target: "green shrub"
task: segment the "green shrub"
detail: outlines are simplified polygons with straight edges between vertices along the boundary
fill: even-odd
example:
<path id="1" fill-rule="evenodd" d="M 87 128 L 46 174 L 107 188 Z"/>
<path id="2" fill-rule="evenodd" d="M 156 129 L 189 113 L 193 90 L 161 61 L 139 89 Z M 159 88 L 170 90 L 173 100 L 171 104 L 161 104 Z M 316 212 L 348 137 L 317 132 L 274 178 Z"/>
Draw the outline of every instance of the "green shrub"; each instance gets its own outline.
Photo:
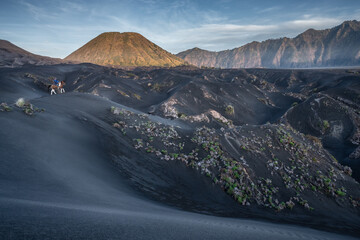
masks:
<path id="1" fill-rule="evenodd" d="M 152 90 L 159 92 L 160 92 L 162 87 L 159 83 L 154 83 L 156 84 L 152 85 Z"/>
<path id="2" fill-rule="evenodd" d="M 186 118 L 186 114 L 184 113 L 179 113 L 177 114 L 178 118 Z"/>
<path id="3" fill-rule="evenodd" d="M 119 92 L 122 96 L 129 97 L 130 97 L 128 94 L 121 90 L 117 90 L 117 92 Z"/>
<path id="4" fill-rule="evenodd" d="M 346 194 L 346 193 L 342 191 L 341 191 L 339 188 L 336 192 L 337 195 L 341 196 L 345 196 Z"/>
<path id="5" fill-rule="evenodd" d="M 114 113 L 116 108 L 117 107 L 111 106 L 111 113 Z"/>
<path id="6" fill-rule="evenodd" d="M 326 131 L 330 126 L 329 122 L 326 120 L 324 120 L 323 123 L 323 130 Z"/>
<path id="7" fill-rule="evenodd" d="M 24 107 L 25 103 L 25 102 L 24 98 L 19 98 L 16 102 L 15 104 L 17 104 L 15 105 L 21 108 Z"/>
<path id="8" fill-rule="evenodd" d="M 227 107 L 226 105 L 225 112 L 229 115 L 234 115 L 234 107 L 232 105 L 228 105 Z"/>
<path id="9" fill-rule="evenodd" d="M 2 107 L 1 111 L 5 111 L 8 112 L 12 111 L 12 108 L 11 107 L 6 104 L 8 103 L 1 103 L 0 106 Z"/>
<path id="10" fill-rule="evenodd" d="M 34 112 L 30 107 L 27 107 L 23 109 L 24 113 L 30 116 L 31 116 L 35 113 Z"/>
<path id="11" fill-rule="evenodd" d="M 127 76 L 135 78 L 137 76 L 135 74 L 131 73 L 127 73 Z"/>
<path id="12" fill-rule="evenodd" d="M 136 99 L 141 100 L 141 96 L 135 93 L 133 93 L 133 95 Z"/>
<path id="13" fill-rule="evenodd" d="M 7 106 L 3 106 L 4 110 L 8 112 L 12 111 L 12 108 L 6 105 Z"/>

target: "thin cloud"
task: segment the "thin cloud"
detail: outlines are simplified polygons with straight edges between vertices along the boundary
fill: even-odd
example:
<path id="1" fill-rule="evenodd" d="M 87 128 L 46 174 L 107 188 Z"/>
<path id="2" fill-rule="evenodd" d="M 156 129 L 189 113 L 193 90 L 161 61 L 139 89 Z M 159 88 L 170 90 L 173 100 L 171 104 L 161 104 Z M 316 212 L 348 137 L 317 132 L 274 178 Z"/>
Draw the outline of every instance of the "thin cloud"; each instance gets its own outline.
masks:
<path id="1" fill-rule="evenodd" d="M 45 8 L 42 8 L 40 7 L 25 1 L 21 1 L 20 3 L 24 6 L 25 6 L 27 10 L 34 18 L 35 19 L 39 21 L 39 20 L 46 19 L 53 19 L 57 17 L 58 15 L 57 13 L 51 14 L 48 13 Z"/>
<path id="2" fill-rule="evenodd" d="M 65 2 L 60 2 L 60 5 L 59 10 L 60 10 L 65 13 L 83 12 L 89 11 L 86 5 L 87 4 L 83 4 L 71 2 L 67 2 L 63 1 Z"/>
<path id="3" fill-rule="evenodd" d="M 194 30 L 198 31 L 196 30 L 201 30 L 209 32 L 228 32 L 230 33 L 239 31 L 242 32 L 255 32 L 267 30 L 275 29 L 278 27 L 275 25 L 245 25 L 227 24 L 206 24 L 199 28 Z"/>
<path id="4" fill-rule="evenodd" d="M 281 7 L 277 6 L 274 7 L 266 8 L 258 11 L 258 13 L 267 13 L 277 11 L 283 9 Z"/>
<path id="5" fill-rule="evenodd" d="M 283 26 L 291 28 L 299 28 L 297 27 L 305 28 L 310 27 L 315 28 L 328 27 L 333 25 L 339 23 L 339 19 L 331 18 L 314 18 L 312 19 L 303 19 L 286 22 L 287 23 L 282 24 Z"/>

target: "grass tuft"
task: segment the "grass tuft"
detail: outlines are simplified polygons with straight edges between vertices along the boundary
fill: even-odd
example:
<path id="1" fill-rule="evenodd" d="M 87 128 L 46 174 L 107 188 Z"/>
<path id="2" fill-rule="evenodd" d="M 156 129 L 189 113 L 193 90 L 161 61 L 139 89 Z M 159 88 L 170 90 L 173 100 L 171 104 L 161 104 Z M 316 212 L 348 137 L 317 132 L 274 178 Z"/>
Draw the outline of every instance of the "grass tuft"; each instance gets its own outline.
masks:
<path id="1" fill-rule="evenodd" d="M 17 104 L 15 105 L 21 108 L 24 107 L 25 103 L 25 102 L 24 98 L 19 98 L 16 102 L 15 104 Z"/>
<path id="2" fill-rule="evenodd" d="M 227 107 L 226 105 L 225 112 L 229 115 L 234 115 L 234 107 L 232 105 L 228 105 Z"/>

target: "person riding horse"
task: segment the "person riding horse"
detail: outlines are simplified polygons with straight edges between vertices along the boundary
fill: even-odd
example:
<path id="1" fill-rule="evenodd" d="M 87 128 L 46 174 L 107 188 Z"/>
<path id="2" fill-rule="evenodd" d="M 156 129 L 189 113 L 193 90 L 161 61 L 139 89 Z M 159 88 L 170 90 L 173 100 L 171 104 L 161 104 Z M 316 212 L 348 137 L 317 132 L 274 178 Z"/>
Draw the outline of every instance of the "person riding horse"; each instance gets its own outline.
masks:
<path id="1" fill-rule="evenodd" d="M 51 85 L 50 84 L 48 88 L 50 92 L 50 95 L 55 94 L 56 94 L 56 91 L 54 90 L 60 90 L 60 93 L 65 93 L 65 88 L 64 90 L 65 83 L 64 81 L 60 81 L 55 78 L 53 80 L 54 84 Z"/>
<path id="2" fill-rule="evenodd" d="M 60 88 L 60 83 L 61 85 L 60 81 L 58 81 L 55 77 L 54 81 L 54 85 L 59 86 Z"/>

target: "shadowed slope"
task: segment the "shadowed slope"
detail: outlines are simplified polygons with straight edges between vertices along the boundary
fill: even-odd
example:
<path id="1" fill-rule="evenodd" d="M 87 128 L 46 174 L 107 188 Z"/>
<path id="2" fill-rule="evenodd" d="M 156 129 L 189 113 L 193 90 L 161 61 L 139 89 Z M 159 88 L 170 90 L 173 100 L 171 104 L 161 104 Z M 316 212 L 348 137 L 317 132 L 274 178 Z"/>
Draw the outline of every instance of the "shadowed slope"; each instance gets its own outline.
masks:
<path id="1" fill-rule="evenodd" d="M 303 225 L 359 236 L 358 209 L 359 184 L 347 174 L 349 170 L 333 160 L 319 142 L 314 142 L 290 127 L 297 128 L 289 113 L 307 105 L 317 90 L 327 95 L 349 97 L 341 101 L 359 103 L 351 97 L 356 93 L 356 70 L 218 70 L 202 70 L 183 67 L 151 70 L 140 68 L 130 71 L 88 64 L 27 67 L 14 69 L 0 69 L 0 102 L 6 102 L 14 110 L 0 112 L 1 129 L 0 159 L 4 159 L 0 172 L 4 226 L 0 231 L 4 233 L 14 233 L 13 228 L 24 226 L 31 236 L 37 236 L 39 227 L 53 230 L 67 219 L 72 221 L 59 234 L 71 233 L 73 237 L 89 235 L 75 226 L 82 221 L 88 230 L 96 225 L 97 219 L 106 219 L 101 226 L 88 234 L 102 234 L 110 237 L 122 232 L 140 239 L 144 232 L 154 232 L 153 236 L 170 234 L 173 227 L 177 225 L 175 237 L 182 237 L 191 222 L 194 230 L 186 232 L 190 238 L 198 237 L 201 230 L 210 231 L 213 238 L 236 238 L 250 234 L 249 238 L 281 239 L 277 231 L 263 233 L 263 226 L 244 230 L 242 222 L 229 229 L 221 224 L 229 220 L 190 214 L 176 209 L 221 216 L 252 217 Z M 66 81 L 66 93 L 53 96 L 42 90 L 51 75 Z M 37 107 L 47 109 L 30 117 L 13 104 L 19 96 L 24 97 Z M 340 124 L 339 120 L 320 114 L 321 119 L 328 120 L 329 127 L 325 134 Z M 327 112 L 334 112 L 337 104 L 327 105 Z M 206 227 L 195 221 L 208 219 Z M 289 124 L 278 122 L 288 115 Z M 345 128 L 343 134 L 339 134 L 339 140 L 349 134 Z M 308 238 L 317 236 L 304 229 Z M 345 92 L 351 87 L 355 92 L 351 95 Z M 50 216 L 45 223 L 42 219 L 44 215 Z M 287 233 L 282 238 L 296 237 Z M 232 112 L 227 109 L 228 104 L 234 107 Z M 221 225 L 217 229 L 211 228 L 217 223 Z M 296 100 L 299 107 L 291 107 Z M 353 106 L 346 111 L 354 112 Z M 354 122 L 352 128 L 359 129 Z M 156 226 L 163 226 L 161 232 Z M 309 110 L 301 115 L 309 115 Z M 48 231 L 44 236 L 52 236 Z M 268 121 L 274 124 L 263 124 Z"/>
<path id="2" fill-rule="evenodd" d="M 212 212 L 217 209 L 222 214 L 231 213 L 237 209 L 236 204 L 220 190 L 204 181 L 200 176 L 175 162 L 167 162 L 151 156 L 147 157 L 130 147 L 127 136 L 119 135 L 107 121 L 112 120 L 108 110 L 111 105 L 122 106 L 105 99 L 82 93 L 74 93 L 52 96 L 44 96 L 44 92 L 35 90 L 41 97 L 30 100 L 33 104 L 47 110 L 32 117 L 27 116 L 16 108 L 13 112 L 1 113 L 0 117 L 1 129 L 0 157 L 2 161 L 0 172 L 0 205 L 1 215 L 0 238 L 5 239 L 65 239 L 69 238 L 84 239 L 115 239 L 119 238 L 140 239 L 210 239 L 236 239 L 240 236 L 251 239 L 317 239 L 321 238 L 338 239 L 339 235 L 293 226 L 288 226 L 237 219 L 209 216 L 182 211 L 148 199 L 133 189 L 139 188 L 161 197 L 168 194 L 183 208 L 190 206 Z M 28 99 L 34 96 L 30 80 L 24 80 L 21 95 Z M 21 83 L 10 80 L 1 84 L 14 86 Z M 2 90 L 1 101 L 8 100 L 7 92 Z M 110 163 L 114 159 L 116 167 Z"/>

